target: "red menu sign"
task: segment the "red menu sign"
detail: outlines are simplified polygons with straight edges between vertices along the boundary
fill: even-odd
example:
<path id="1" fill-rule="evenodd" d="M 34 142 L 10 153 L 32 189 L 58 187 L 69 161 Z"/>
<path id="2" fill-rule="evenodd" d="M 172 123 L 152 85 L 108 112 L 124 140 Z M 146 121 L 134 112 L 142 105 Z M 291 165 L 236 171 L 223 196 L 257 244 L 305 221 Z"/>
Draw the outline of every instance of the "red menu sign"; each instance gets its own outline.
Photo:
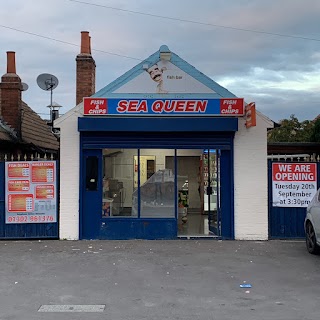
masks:
<path id="1" fill-rule="evenodd" d="M 54 185 L 39 185 L 38 187 L 37 185 L 35 189 L 36 199 L 50 199 L 54 198 Z"/>
<path id="2" fill-rule="evenodd" d="M 8 211 L 11 212 L 28 212 L 33 211 L 33 195 L 31 194 L 9 194 L 8 199 Z"/>
<path id="3" fill-rule="evenodd" d="M 54 178 L 54 163 L 50 162 L 36 162 L 31 164 L 31 170 L 32 174 L 31 176 L 32 182 L 53 182 Z"/>
<path id="4" fill-rule="evenodd" d="M 29 180 L 9 180 L 8 185 L 8 191 L 12 192 L 16 192 L 27 191 L 29 190 L 30 186 Z"/>
<path id="5" fill-rule="evenodd" d="M 29 175 L 30 166 L 29 163 L 9 163 L 7 169 L 8 167 L 8 177 L 13 178 L 19 178 L 28 177 Z"/>

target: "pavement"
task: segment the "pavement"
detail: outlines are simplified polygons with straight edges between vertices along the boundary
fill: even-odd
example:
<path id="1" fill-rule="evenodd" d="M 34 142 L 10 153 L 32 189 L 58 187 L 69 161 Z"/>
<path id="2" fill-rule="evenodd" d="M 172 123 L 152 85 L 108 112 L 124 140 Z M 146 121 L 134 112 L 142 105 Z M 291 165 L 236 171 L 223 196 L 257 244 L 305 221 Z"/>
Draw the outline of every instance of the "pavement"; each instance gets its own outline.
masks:
<path id="1" fill-rule="evenodd" d="M 24 320 L 97 319 L 123 320 L 194 319 L 227 319 L 266 320 L 271 319 L 282 320 L 320 319 L 320 256 L 313 256 L 306 252 L 304 241 L 228 241 L 214 240 L 132 241 L 47 241 L 0 241 L 0 320 Z M 60 307 L 63 312 L 40 312 L 37 310 L 50 310 L 50 306 Z M 95 305 L 101 312 L 74 312 L 94 310 Z M 251 285 L 251 288 L 240 288 L 242 284 Z"/>

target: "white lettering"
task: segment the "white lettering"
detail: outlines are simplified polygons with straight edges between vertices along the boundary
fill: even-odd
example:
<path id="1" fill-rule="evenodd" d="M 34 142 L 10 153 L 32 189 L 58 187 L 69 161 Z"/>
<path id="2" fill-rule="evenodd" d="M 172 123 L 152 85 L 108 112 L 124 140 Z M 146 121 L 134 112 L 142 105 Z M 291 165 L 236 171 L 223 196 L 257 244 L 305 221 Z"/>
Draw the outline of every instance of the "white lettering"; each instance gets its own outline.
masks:
<path id="1" fill-rule="evenodd" d="M 98 99 L 94 99 L 96 100 L 91 100 L 90 103 L 90 105 L 103 105 L 104 104 L 104 100 Z"/>
<path id="2" fill-rule="evenodd" d="M 224 100 L 223 104 L 232 105 L 236 105 L 237 104 L 237 100 Z"/>
<path id="3" fill-rule="evenodd" d="M 239 110 L 237 109 L 231 109 L 233 108 L 229 109 L 229 108 L 227 109 L 222 109 L 221 112 L 223 114 L 238 114 L 239 112 Z"/>
<path id="4" fill-rule="evenodd" d="M 89 109 L 89 114 L 106 114 L 106 110 L 104 109 L 91 109 L 90 111 Z"/>

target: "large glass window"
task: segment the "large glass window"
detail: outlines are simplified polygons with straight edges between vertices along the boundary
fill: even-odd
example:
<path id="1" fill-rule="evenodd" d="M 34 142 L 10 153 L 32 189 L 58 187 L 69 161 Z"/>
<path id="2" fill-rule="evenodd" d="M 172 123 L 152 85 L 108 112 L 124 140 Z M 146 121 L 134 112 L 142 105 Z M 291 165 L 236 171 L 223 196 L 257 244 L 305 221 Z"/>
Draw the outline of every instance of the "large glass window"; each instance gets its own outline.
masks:
<path id="1" fill-rule="evenodd" d="M 135 180 L 135 173 L 137 169 L 134 159 L 138 154 L 138 149 L 103 149 L 103 175 L 102 218 L 115 217 L 137 217 L 137 211 L 136 209 L 138 200 L 134 196 L 137 186 L 137 180 Z"/>
<path id="2" fill-rule="evenodd" d="M 140 152 L 140 217 L 145 218 L 175 218 L 175 177 L 174 164 L 168 164 L 167 159 L 170 158 L 174 158 L 174 150 L 168 149 L 141 149 Z"/>

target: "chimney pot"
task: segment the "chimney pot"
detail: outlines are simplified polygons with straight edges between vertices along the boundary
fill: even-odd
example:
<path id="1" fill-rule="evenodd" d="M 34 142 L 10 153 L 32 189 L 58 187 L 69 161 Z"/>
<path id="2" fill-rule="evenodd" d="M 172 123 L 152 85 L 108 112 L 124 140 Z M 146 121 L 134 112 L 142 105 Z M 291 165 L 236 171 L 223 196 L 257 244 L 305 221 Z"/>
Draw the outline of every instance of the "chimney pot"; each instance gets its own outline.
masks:
<path id="1" fill-rule="evenodd" d="M 80 53 L 83 54 L 90 54 L 90 41 L 89 32 L 87 31 L 82 31 L 81 34 L 81 49 Z"/>
<path id="2" fill-rule="evenodd" d="M 89 32 L 85 31 L 81 31 L 81 52 L 77 55 L 76 60 L 76 104 L 78 105 L 83 99 L 83 97 L 88 97 L 92 96 L 95 92 L 95 69 L 96 67 L 95 62 L 91 54 L 91 37 L 89 36 Z"/>
<path id="3" fill-rule="evenodd" d="M 7 73 L 12 73 L 16 74 L 16 70 L 15 57 L 15 52 L 12 51 L 8 51 L 7 54 Z"/>

